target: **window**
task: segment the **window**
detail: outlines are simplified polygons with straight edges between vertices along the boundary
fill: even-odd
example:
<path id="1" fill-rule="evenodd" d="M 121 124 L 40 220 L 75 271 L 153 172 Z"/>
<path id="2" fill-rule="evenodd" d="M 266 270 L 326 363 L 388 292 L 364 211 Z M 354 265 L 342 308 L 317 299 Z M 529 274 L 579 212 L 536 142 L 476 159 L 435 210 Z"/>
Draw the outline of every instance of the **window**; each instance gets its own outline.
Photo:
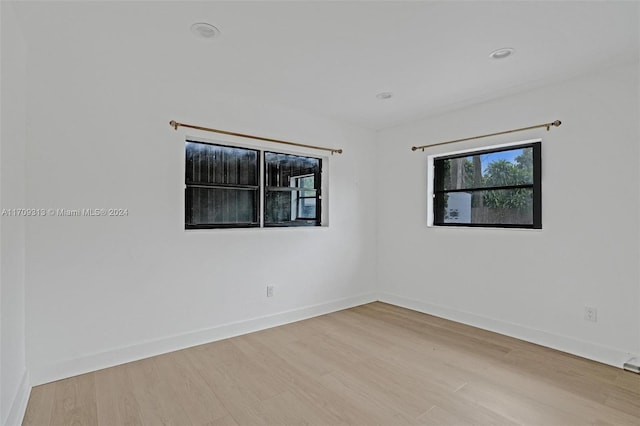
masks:
<path id="1" fill-rule="evenodd" d="M 320 179 L 321 159 L 269 152 L 265 152 L 265 226 L 306 226 L 320 225 Z"/>
<path id="2" fill-rule="evenodd" d="M 259 226 L 258 208 L 259 192 L 259 178 L 258 167 L 259 151 L 256 150 L 192 142 L 188 141 L 186 145 L 185 202 L 185 228 L 242 227 Z"/>
<path id="3" fill-rule="evenodd" d="M 541 161 L 540 156 L 541 142 L 524 144 L 480 151 L 433 157 L 433 224 L 437 226 L 504 227 L 509 228 L 541 228 L 541 184 L 540 179 Z"/>
<path id="4" fill-rule="evenodd" d="M 293 207 L 297 213 L 297 218 L 302 219 L 316 219 L 317 207 L 319 201 L 317 193 L 314 186 L 315 184 L 315 175 L 309 175 L 307 176 L 302 176 L 294 177 L 292 187 L 296 187 L 308 189 L 314 188 L 314 191 L 307 190 L 303 192 L 299 192 L 294 199 Z"/>
<path id="5" fill-rule="evenodd" d="M 206 143 L 187 141 L 185 145 L 185 229 L 240 227 L 319 226 L 321 222 L 321 178 L 322 160 L 318 158 Z"/>

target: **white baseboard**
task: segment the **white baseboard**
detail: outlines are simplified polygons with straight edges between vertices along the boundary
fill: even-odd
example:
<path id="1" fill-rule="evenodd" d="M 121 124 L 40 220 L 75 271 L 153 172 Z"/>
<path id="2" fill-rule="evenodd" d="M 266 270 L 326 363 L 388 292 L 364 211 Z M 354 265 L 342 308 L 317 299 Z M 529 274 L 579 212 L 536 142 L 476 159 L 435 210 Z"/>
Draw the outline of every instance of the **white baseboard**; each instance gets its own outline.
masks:
<path id="1" fill-rule="evenodd" d="M 3 426 L 17 426 L 21 425 L 25 414 L 31 390 L 29 376 L 29 372 L 25 370 L 15 396 L 12 403 L 7 417 Z"/>
<path id="2" fill-rule="evenodd" d="M 211 328 L 168 337 L 119 348 L 99 353 L 92 354 L 69 360 L 32 368 L 30 372 L 31 380 L 34 386 L 146 358 L 207 343 L 290 323 L 376 301 L 376 293 L 367 293 L 356 296 L 340 299 L 269 315 L 221 325 Z"/>
<path id="3" fill-rule="evenodd" d="M 620 368 L 633 354 L 588 342 L 581 341 L 573 338 L 527 327 L 522 325 L 507 322 L 421 301 L 402 297 L 387 293 L 378 293 L 379 301 L 387 303 L 450 320 L 491 331 L 561 351 Z"/>

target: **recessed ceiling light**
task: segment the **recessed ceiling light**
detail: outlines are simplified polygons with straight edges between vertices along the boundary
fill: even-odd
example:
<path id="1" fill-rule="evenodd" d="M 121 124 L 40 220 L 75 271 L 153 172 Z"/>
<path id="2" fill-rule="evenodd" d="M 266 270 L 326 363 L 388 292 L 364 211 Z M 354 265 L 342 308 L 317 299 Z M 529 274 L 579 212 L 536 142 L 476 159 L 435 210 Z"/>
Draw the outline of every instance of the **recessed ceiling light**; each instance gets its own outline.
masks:
<path id="1" fill-rule="evenodd" d="M 489 57 L 493 59 L 503 59 L 508 57 L 514 54 L 515 53 L 515 49 L 511 48 L 502 48 L 494 51 L 490 53 Z"/>
<path id="2" fill-rule="evenodd" d="M 197 36 L 201 38 L 208 39 L 212 39 L 220 35 L 219 29 L 212 25 L 207 23 L 196 23 L 191 26 L 191 31 Z"/>
<path id="3" fill-rule="evenodd" d="M 385 100 L 389 99 L 393 97 L 393 93 L 391 92 L 381 92 L 375 95 L 377 99 Z"/>

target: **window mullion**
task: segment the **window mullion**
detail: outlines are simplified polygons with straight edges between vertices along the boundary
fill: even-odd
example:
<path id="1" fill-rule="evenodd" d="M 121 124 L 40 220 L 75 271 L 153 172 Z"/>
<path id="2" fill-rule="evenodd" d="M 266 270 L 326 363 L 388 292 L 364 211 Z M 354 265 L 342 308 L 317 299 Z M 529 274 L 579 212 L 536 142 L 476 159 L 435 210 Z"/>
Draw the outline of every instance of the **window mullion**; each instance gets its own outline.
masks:
<path id="1" fill-rule="evenodd" d="M 450 193 L 469 192 L 491 191 L 494 190 L 503 190 L 527 188 L 531 189 L 534 188 L 534 184 L 533 183 L 529 184 L 514 185 L 494 186 L 481 187 L 467 188 L 456 189 L 442 190 L 434 190 L 434 194 Z"/>
<path id="2" fill-rule="evenodd" d="M 259 218 L 260 228 L 264 228 L 265 214 L 265 208 L 266 202 L 265 198 L 266 194 L 265 187 L 265 175 L 266 171 L 265 160 L 265 153 L 261 149 L 260 153 L 259 170 L 259 177 L 260 175 L 259 183 L 259 212 L 258 210 Z"/>

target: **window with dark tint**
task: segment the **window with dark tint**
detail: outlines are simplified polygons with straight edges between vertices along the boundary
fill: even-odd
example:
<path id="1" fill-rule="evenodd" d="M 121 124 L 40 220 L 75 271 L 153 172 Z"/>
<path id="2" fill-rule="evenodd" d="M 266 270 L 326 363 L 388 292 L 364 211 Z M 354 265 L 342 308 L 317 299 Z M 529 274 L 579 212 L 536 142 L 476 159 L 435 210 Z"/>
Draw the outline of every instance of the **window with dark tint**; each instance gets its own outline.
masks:
<path id="1" fill-rule="evenodd" d="M 540 171 L 541 167 L 540 150 L 541 143 L 530 144 L 434 158 L 434 225 L 451 226 L 541 228 L 541 194 Z"/>
<path id="2" fill-rule="evenodd" d="M 319 226 L 321 221 L 321 198 L 320 194 L 321 184 L 321 159 L 310 157 L 270 152 L 264 152 L 265 185 L 264 198 L 265 211 L 264 222 L 265 226 Z"/>
<path id="3" fill-rule="evenodd" d="M 241 227 L 259 226 L 258 210 L 259 206 L 259 151 L 249 149 L 192 142 L 187 141 L 186 145 L 185 206 L 185 228 Z"/>
<path id="4" fill-rule="evenodd" d="M 289 226 L 321 226 L 321 180 L 322 160 L 318 158 L 272 152 L 215 144 L 187 141 L 185 147 L 185 229 L 237 227 L 260 227 L 262 222 L 268 227 Z M 260 197 L 261 188 L 265 198 Z M 261 169 L 264 177 L 261 182 Z"/>

